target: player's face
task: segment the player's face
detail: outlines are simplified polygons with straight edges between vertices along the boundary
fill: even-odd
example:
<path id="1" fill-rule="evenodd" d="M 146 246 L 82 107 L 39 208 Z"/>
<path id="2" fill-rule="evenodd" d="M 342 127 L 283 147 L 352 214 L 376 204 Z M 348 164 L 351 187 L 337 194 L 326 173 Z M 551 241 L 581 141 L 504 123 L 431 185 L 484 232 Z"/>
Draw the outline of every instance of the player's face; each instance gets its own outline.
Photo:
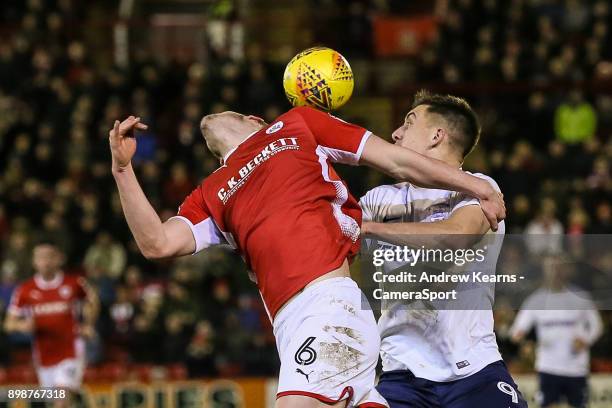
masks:
<path id="1" fill-rule="evenodd" d="M 201 129 L 209 128 L 212 135 L 218 134 L 221 131 L 227 130 L 236 131 L 242 128 L 260 128 L 266 125 L 265 121 L 257 116 L 249 115 L 245 115 L 231 111 L 226 111 L 221 113 L 206 115 L 201 122 Z M 204 133 L 205 138 L 209 136 Z"/>
<path id="2" fill-rule="evenodd" d="M 403 124 L 392 133 L 392 137 L 396 145 L 414 150 L 422 154 L 424 154 L 431 145 L 433 133 L 434 135 L 437 128 L 430 126 L 427 116 L 427 107 L 424 105 L 420 105 L 411 110 L 406 116 Z"/>
<path id="3" fill-rule="evenodd" d="M 211 152 L 220 158 L 220 154 L 216 148 L 219 145 L 220 139 L 227 139 L 228 135 L 238 139 L 245 138 L 251 133 L 266 125 L 265 121 L 257 116 L 245 115 L 236 112 L 226 111 L 221 113 L 206 115 L 201 121 L 200 128 L 205 139 L 207 146 Z"/>
<path id="4" fill-rule="evenodd" d="M 46 277 L 52 277 L 61 267 L 63 260 L 62 254 L 58 249 L 51 245 L 37 245 L 33 251 L 33 265 L 36 272 Z"/>

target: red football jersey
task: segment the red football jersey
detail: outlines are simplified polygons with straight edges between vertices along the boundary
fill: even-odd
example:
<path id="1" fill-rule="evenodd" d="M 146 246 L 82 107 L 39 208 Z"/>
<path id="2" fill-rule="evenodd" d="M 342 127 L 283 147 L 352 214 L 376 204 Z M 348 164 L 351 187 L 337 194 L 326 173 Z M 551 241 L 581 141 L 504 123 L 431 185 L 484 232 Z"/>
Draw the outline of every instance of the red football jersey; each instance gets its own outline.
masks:
<path id="1" fill-rule="evenodd" d="M 58 274 L 52 281 L 46 281 L 37 275 L 19 286 L 13 294 L 9 308 L 9 313 L 32 316 L 34 323 L 34 344 L 33 352 L 35 361 L 42 366 L 49 366 L 57 364 L 63 360 L 76 357 L 75 345 L 78 335 L 77 318 L 76 314 L 78 302 L 85 298 L 85 282 L 83 278 Z"/>
<path id="2" fill-rule="evenodd" d="M 358 252 L 361 217 L 360 207 L 329 162 L 357 165 L 370 131 L 311 108 L 298 107 L 282 115 L 270 125 L 251 135 L 225 157 L 223 166 L 210 175 L 185 200 L 179 209 L 178 217 L 188 223 L 195 237 L 197 252 L 210 245 L 228 243 L 240 252 L 249 267 L 255 274 L 258 286 L 268 310 L 272 318 L 284 303 L 314 279 L 341 266 L 345 259 L 351 258 Z"/>

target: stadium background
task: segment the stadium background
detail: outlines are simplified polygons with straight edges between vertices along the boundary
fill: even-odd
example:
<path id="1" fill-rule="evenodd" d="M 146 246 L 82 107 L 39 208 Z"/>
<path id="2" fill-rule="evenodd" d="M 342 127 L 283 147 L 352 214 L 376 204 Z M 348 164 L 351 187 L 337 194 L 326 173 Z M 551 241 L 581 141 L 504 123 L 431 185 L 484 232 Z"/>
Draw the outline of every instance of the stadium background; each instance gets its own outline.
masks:
<path id="1" fill-rule="evenodd" d="M 197 127 L 202 114 L 230 109 L 271 119 L 289 108 L 282 91 L 281 78 L 285 63 L 299 50 L 319 43 L 340 50 L 351 63 L 357 83 L 352 101 L 338 114 L 386 137 L 402 121 L 415 91 L 422 88 L 465 96 L 480 113 L 484 137 L 463 168 L 487 173 L 499 182 L 507 200 L 509 233 L 612 234 L 612 181 L 610 172 L 612 119 L 612 9 L 607 1 L 567 0 L 348 1 L 320 0 L 279 1 L 265 0 L 134 0 L 81 2 L 76 0 L 4 0 L 0 12 L 0 317 L 16 284 L 31 276 L 30 248 L 35 237 L 49 236 L 60 242 L 68 257 L 67 271 L 86 276 L 101 298 L 102 312 L 97 325 L 98 337 L 88 342 L 86 382 L 103 391 L 113 382 L 252 378 L 244 383 L 217 382 L 221 391 L 209 393 L 209 397 L 230 400 L 234 385 L 254 408 L 274 392 L 273 381 L 279 365 L 269 323 L 256 290 L 239 258 L 222 249 L 170 262 L 148 262 L 139 254 L 124 220 L 110 171 L 108 130 L 115 119 L 134 113 L 150 126 L 139 138 L 136 168 L 144 190 L 164 219 L 174 214 L 179 203 L 218 164 L 203 144 Z M 35 383 L 27 338 L 0 333 L 0 383 Z M 496 331 L 503 354 L 514 374 L 533 372 L 533 343 L 516 348 L 506 335 L 514 313 L 509 311 L 496 315 Z M 605 333 L 592 350 L 594 372 L 612 372 L 612 313 L 604 312 Z M 389 179 L 363 168 L 340 169 L 356 197 Z M 612 381 L 604 373 L 595 378 L 599 397 L 612 401 Z M 524 387 L 536 387 L 527 374 Z"/>

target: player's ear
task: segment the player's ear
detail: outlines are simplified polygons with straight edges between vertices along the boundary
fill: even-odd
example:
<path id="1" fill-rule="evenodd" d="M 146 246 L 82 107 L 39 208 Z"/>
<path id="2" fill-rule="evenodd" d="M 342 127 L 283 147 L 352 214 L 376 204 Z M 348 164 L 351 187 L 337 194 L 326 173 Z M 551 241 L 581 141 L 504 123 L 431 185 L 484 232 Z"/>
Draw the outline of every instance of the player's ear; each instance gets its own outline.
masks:
<path id="1" fill-rule="evenodd" d="M 248 115 L 247 118 L 249 120 L 255 121 L 256 122 L 262 126 L 268 125 L 267 124 L 264 119 L 254 115 Z"/>
<path id="2" fill-rule="evenodd" d="M 434 148 L 440 145 L 448 136 L 448 135 L 445 129 L 441 128 L 436 128 L 434 134 L 433 133 L 430 143 L 431 141 L 431 148 Z"/>

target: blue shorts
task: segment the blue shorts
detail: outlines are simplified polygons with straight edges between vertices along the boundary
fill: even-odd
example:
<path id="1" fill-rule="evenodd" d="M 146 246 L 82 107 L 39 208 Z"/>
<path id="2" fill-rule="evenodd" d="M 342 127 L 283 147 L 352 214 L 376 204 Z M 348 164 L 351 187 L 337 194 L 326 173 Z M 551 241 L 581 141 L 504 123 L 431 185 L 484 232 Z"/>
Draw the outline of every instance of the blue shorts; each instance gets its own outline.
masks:
<path id="1" fill-rule="evenodd" d="M 381 376 L 377 388 L 379 392 L 388 402 L 392 408 L 527 408 L 527 404 L 502 360 L 491 364 L 471 376 L 459 380 L 448 382 L 436 382 L 416 377 L 409 371 L 396 371 L 384 372 Z"/>
<path id="2" fill-rule="evenodd" d="M 553 404 L 562 403 L 564 398 L 570 406 L 574 408 L 585 408 L 588 400 L 588 385 L 586 377 L 572 377 L 560 376 L 543 373 L 539 373 L 541 399 L 541 405 L 545 408 Z"/>

